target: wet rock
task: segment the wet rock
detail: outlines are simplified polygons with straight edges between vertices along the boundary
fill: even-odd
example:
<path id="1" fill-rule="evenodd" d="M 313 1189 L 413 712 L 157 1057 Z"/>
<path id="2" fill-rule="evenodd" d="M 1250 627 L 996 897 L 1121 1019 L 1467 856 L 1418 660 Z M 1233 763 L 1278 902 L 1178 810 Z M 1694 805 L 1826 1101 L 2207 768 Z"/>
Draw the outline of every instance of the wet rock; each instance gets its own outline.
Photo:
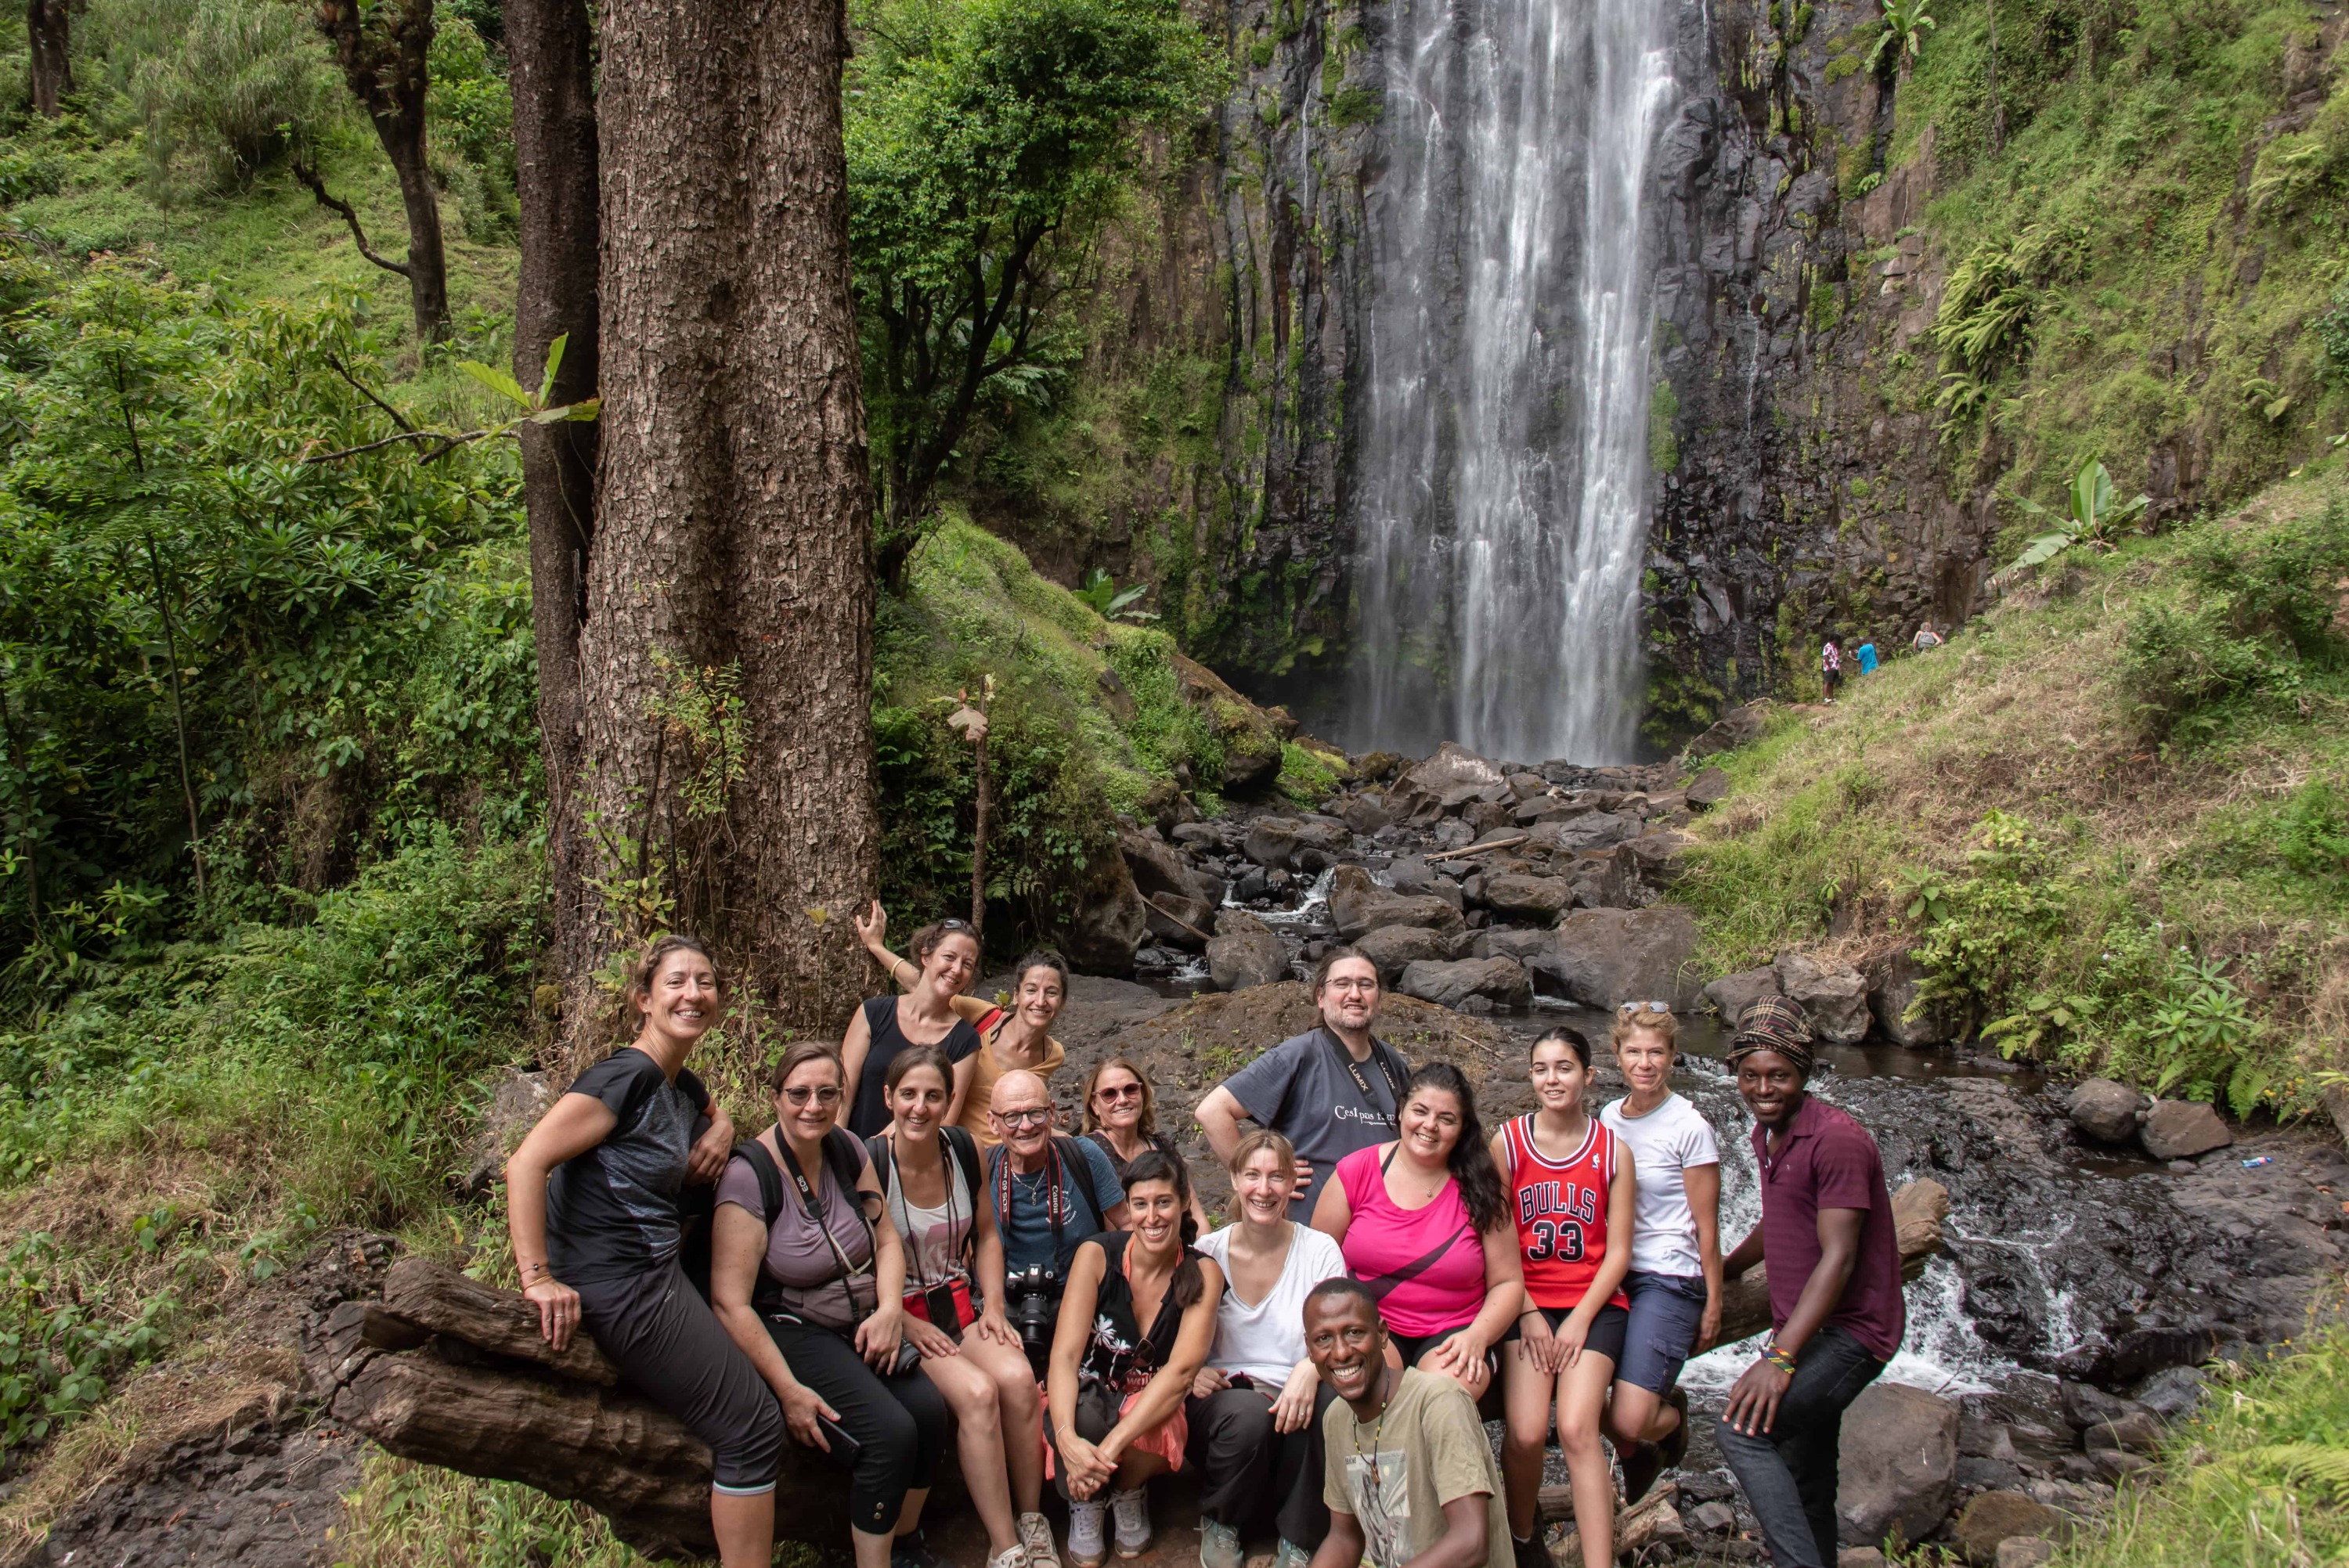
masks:
<path id="1" fill-rule="evenodd" d="M 2199 1101 L 2156 1100 L 2144 1116 L 2138 1130 L 2139 1142 L 2148 1155 L 2156 1160 L 2175 1160 L 2191 1158 L 2230 1144 L 2234 1136 L 2211 1105 Z"/>
<path id="2" fill-rule="evenodd" d="M 1423 893 L 1434 892 L 1442 880 L 1422 855 L 1412 855 L 1396 858 L 1388 868 L 1388 876 L 1394 891 L 1408 893 Z"/>
<path id="3" fill-rule="evenodd" d="M 1254 868 L 1243 874 L 1233 886 L 1232 895 L 1243 903 L 1251 903 L 1266 898 L 1270 889 L 1269 874 L 1261 868 Z"/>
<path id="4" fill-rule="evenodd" d="M 1731 788 L 1727 774 L 1717 766 L 1702 769 L 1688 785 L 1684 797 L 1686 804 L 1692 810 L 1709 810 L 1730 794 Z"/>
<path id="5" fill-rule="evenodd" d="M 1392 825 L 1397 817 L 1381 796 L 1366 793 L 1346 796 L 1338 813 L 1352 834 L 1370 837 Z"/>
<path id="6" fill-rule="evenodd" d="M 1408 765 L 1408 759 L 1390 751 L 1369 752 L 1354 758 L 1353 764 L 1358 777 L 1366 781 L 1383 782 L 1392 778 Z"/>
<path id="7" fill-rule="evenodd" d="M 2118 1420 L 2145 1409 L 2134 1401 L 2110 1394 L 2088 1382 L 2066 1379 L 2059 1385 L 2059 1399 L 2065 1418 L 2074 1428 L 2082 1429 Z"/>
<path id="8" fill-rule="evenodd" d="M 1175 844 L 1196 850 L 1218 848 L 1225 842 L 1226 833 L 1221 824 L 1201 821 L 1177 824 L 1169 836 Z"/>
<path id="9" fill-rule="evenodd" d="M 1960 1450 L 1961 1455 L 2014 1463 L 2019 1456 L 2010 1428 L 2002 1422 L 1982 1418 L 1969 1410 L 1961 1415 Z"/>
<path id="10" fill-rule="evenodd" d="M 1517 802 L 1512 818 L 1522 828 L 1565 821 L 1587 814 L 1589 809 L 1556 797 L 1538 796 Z"/>
<path id="11" fill-rule="evenodd" d="M 1292 819 L 1278 817 L 1259 817 L 1249 823 L 1241 847 L 1243 854 L 1251 861 L 1268 869 L 1288 867 L 1299 848 L 1298 823 Z"/>
<path id="12" fill-rule="evenodd" d="M 1164 893 L 1195 896 L 1188 868 L 1176 850 L 1152 832 L 1123 830 L 1117 835 L 1119 850 L 1138 889 L 1144 893 Z"/>
<path id="13" fill-rule="evenodd" d="M 1075 888 L 1071 906 L 1059 934 L 1061 949 L 1074 967 L 1092 972 L 1122 975 L 1133 970 L 1135 954 L 1148 933 L 1148 912 L 1123 855 L 1112 850 L 1097 853 Z"/>
<path id="14" fill-rule="evenodd" d="M 1955 1405 L 1918 1388 L 1879 1382 L 1867 1387 L 1847 1410 L 1843 1424 L 1837 1510 L 1842 1537 L 1854 1545 L 1880 1541 L 1896 1529 L 1904 1540 L 1920 1541 L 1939 1525 L 1950 1508 L 1955 1485 L 1960 1412 Z"/>
<path id="15" fill-rule="evenodd" d="M 1209 939 L 1209 926 L 1216 907 L 1206 899 L 1194 895 L 1165 893 L 1143 894 L 1147 912 L 1147 925 L 1151 937 L 1163 945 L 1192 953 L 1201 952 Z"/>
<path id="16" fill-rule="evenodd" d="M 1461 912 L 1454 903 L 1433 894 L 1406 894 L 1378 886 L 1361 866 L 1342 864 L 1332 876 L 1328 900 L 1331 921 L 1341 938 L 1352 942 L 1370 930 L 1390 925 L 1414 925 L 1449 933 L 1464 928 Z"/>
<path id="17" fill-rule="evenodd" d="M 2182 1366 L 2160 1371 L 2144 1380 L 2134 1394 L 2137 1401 L 2164 1421 L 2177 1421 L 2191 1414 L 2200 1404 L 2208 1379 L 2197 1367 Z"/>
<path id="18" fill-rule="evenodd" d="M 1219 991 L 1237 991 L 1274 983 L 1289 977 L 1289 961 L 1283 942 L 1267 929 L 1216 935 L 1205 946 L 1211 984 Z"/>
<path id="19" fill-rule="evenodd" d="M 2024 1484 L 2025 1475 L 2018 1464 L 2010 1461 L 1977 1457 L 1961 1457 L 1957 1467 L 1957 1485 L 1961 1491 L 1971 1491 L 2016 1489 Z"/>
<path id="20" fill-rule="evenodd" d="M 2073 1092 L 2069 1112 L 2072 1124 L 2100 1142 L 2116 1145 L 2130 1142 L 2137 1136 L 2139 1109 L 2145 1100 L 2138 1092 L 2108 1078 L 2092 1078 L 2080 1084 Z"/>
<path id="21" fill-rule="evenodd" d="M 1923 966 L 1904 952 L 1897 954 L 1885 965 L 1884 979 L 1869 992 L 1868 1006 L 1880 1029 L 1896 1043 L 1914 1049 L 1946 1044 L 1952 1037 L 1949 1023 L 1937 1008 L 1927 1006 L 1911 1013 L 1926 977 Z"/>
<path id="22" fill-rule="evenodd" d="M 1701 1503 L 1691 1513 L 1688 1522 L 1696 1530 L 1710 1533 L 1724 1533 L 1735 1528 L 1736 1519 L 1734 1511 L 1727 1502 L 1716 1501 Z"/>
<path id="23" fill-rule="evenodd" d="M 1766 966 L 1719 977 L 1702 989 L 1702 998 L 1717 1011 L 1724 1022 L 1733 1026 L 1744 1008 L 1762 997 L 1783 995 L 1775 969 Z"/>
<path id="24" fill-rule="evenodd" d="M 1871 1022 L 1866 979 L 1856 967 L 1827 964 L 1800 952 L 1780 953 L 1774 964 L 1781 991 L 1805 1007 L 1819 1037 L 1832 1044 L 1854 1044 L 1866 1037 Z"/>
<path id="25" fill-rule="evenodd" d="M 1406 770 L 1389 792 L 1389 797 L 1410 820 L 1422 820 L 1459 810 L 1472 800 L 1513 799 L 1499 766 L 1447 740 L 1435 754 Z"/>
<path id="26" fill-rule="evenodd" d="M 1452 962 L 1417 961 L 1405 966 L 1397 987 L 1402 994 L 1444 1006 L 1458 1007 L 1473 997 L 1482 997 L 1498 1006 L 1521 1006 L 1530 1001 L 1531 988 L 1526 970 L 1517 961 L 1505 956 Z"/>
<path id="27" fill-rule="evenodd" d="M 1588 1006 L 1611 1009 L 1623 1000 L 1644 999 L 1667 1000 L 1675 1012 L 1693 1011 L 1702 996 L 1702 982 L 1692 962 L 1701 936 L 1692 915 L 1682 907 L 1661 906 L 1645 910 L 1594 909 L 1575 911 L 1559 927 L 1556 955 L 1540 965 L 1557 979 L 1567 995 Z"/>
<path id="28" fill-rule="evenodd" d="M 2084 1435 L 2085 1447 L 2092 1453 L 2104 1449 L 2116 1449 L 2137 1454 L 2151 1454 L 2159 1451 L 2163 1433 L 2159 1421 L 2149 1410 L 2139 1408 L 2126 1411 L 2110 1418 L 2099 1421 L 2087 1428 Z"/>
<path id="29" fill-rule="evenodd" d="M 1997 1563 L 2001 1543 L 2019 1538 L 2059 1542 L 2068 1537 L 2072 1522 L 2065 1515 L 2018 1490 L 1987 1491 L 1970 1501 L 1955 1521 L 1951 1534 L 1969 1562 L 1990 1568 Z"/>
<path id="30" fill-rule="evenodd" d="M 1577 903 L 1586 908 L 1625 908 L 1629 903 L 1630 877 L 1627 859 L 1611 850 L 1578 855 L 1570 861 L 1566 874 L 1574 890 Z"/>
<path id="31" fill-rule="evenodd" d="M 1553 919 L 1572 904 L 1574 894 L 1572 882 L 1561 877 L 1498 873 L 1486 876 L 1481 888 L 1484 904 L 1501 914 L 1544 920 Z"/>
<path id="32" fill-rule="evenodd" d="M 1354 944 L 1377 966 L 1383 985 L 1392 987 L 1407 965 L 1424 961 L 1447 961 L 1454 957 L 1455 937 L 1425 927 L 1395 925 L 1376 928 L 1363 934 Z"/>
<path id="33" fill-rule="evenodd" d="M 1684 755 L 1691 759 L 1700 758 L 1741 747 L 1759 738 L 1764 727 L 1768 704 L 1756 702 L 1731 709 L 1690 744 Z"/>
<path id="34" fill-rule="evenodd" d="M 1468 954 L 1478 958 L 1504 956 L 1515 959 L 1523 964 L 1554 955 L 1557 937 L 1553 930 L 1501 927 L 1476 933 Z"/>
<path id="35" fill-rule="evenodd" d="M 1480 835 L 1497 832 L 1515 824 L 1516 808 L 1511 800 L 1491 801 L 1474 801 L 1463 808 L 1461 814 L 1463 820 Z"/>

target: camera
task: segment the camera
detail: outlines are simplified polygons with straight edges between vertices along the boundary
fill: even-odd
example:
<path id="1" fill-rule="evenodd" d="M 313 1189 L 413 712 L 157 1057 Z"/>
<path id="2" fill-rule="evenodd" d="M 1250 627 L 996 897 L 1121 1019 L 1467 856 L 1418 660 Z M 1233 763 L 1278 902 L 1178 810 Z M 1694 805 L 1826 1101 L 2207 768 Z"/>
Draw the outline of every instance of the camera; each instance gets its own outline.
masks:
<path id="1" fill-rule="evenodd" d="M 1052 1267 L 1035 1263 L 1025 1269 L 1009 1274 L 1006 1281 L 1006 1318 L 1019 1335 L 1024 1352 L 1040 1378 L 1047 1371 L 1063 1283 Z"/>

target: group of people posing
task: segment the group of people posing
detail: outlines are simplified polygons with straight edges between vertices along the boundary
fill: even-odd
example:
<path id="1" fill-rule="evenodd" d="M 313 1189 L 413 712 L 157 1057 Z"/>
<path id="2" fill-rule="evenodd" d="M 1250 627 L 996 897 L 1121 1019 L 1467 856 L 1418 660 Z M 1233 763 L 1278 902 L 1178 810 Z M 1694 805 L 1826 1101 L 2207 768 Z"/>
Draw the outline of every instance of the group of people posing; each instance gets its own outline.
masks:
<path id="1" fill-rule="evenodd" d="M 1716 1432 L 1782 1568 L 1833 1563 L 1836 1449 L 1841 1412 L 1891 1357 L 1905 1328 L 1890 1204 L 1874 1141 L 1847 1116 L 1806 1096 L 1811 1034 L 1798 1006 L 1775 997 L 1748 1009 L 1729 1054 L 1756 1126 L 1764 1222 L 1724 1258 L 1718 1235 L 1721 1152 L 1706 1119 L 1671 1088 L 1676 1021 L 1664 1003 L 1625 1003 L 1610 1034 L 1628 1096 L 1594 1110 L 1590 1042 L 1570 1027 L 1541 1034 L 1526 1061 L 1536 1109 L 1487 1131 L 1468 1080 L 1443 1060 L 1412 1068 L 1372 1032 L 1381 992 L 1373 962 L 1340 946 L 1315 971 L 1316 1027 L 1271 1047 L 1203 1099 L 1194 1114 L 1232 1184 L 1225 1225 L 1212 1230 L 1185 1161 L 1156 1124 L 1150 1080 L 1124 1057 L 1105 1059 L 1084 1080 L 1078 1136 L 1061 1132 L 1048 1078 L 1066 1058 L 1050 1033 L 1069 989 L 1056 955 L 1024 958 L 1008 1006 L 966 997 L 980 949 L 961 922 L 928 926 L 897 956 L 877 905 L 857 928 L 904 994 L 864 1003 L 839 1044 L 792 1044 L 770 1074 L 775 1125 L 744 1143 L 685 1062 L 722 1007 L 720 975 L 698 943 L 673 935 L 655 943 L 630 976 L 636 1040 L 579 1075 L 509 1161 L 510 1230 L 524 1289 L 556 1346 L 584 1328 L 636 1388 L 672 1411 L 711 1447 L 713 1528 L 726 1568 L 767 1564 L 774 1543 L 773 1490 L 787 1440 L 846 1468 L 858 1568 L 927 1568 L 921 1511 L 949 1448 L 989 1540 L 989 1568 L 1061 1568 L 1043 1487 L 1065 1501 L 1067 1560 L 1082 1568 L 1150 1549 L 1149 1480 L 1187 1468 L 1199 1475 L 1203 1568 L 1241 1568 L 1244 1537 L 1277 1535 L 1277 1568 L 1547 1568 L 1536 1504 L 1553 1423 L 1568 1470 L 1585 1568 L 1611 1563 L 1619 1458 L 1626 1500 L 1641 1497 L 1687 1445 L 1682 1364 L 1717 1336 L 1723 1280 L 1768 1257 L 1775 1336 L 1734 1388 Z M 707 1197 L 707 1280 L 698 1279 L 694 1191 Z M 1506 1423 L 1496 1466 L 1479 1403 Z"/>

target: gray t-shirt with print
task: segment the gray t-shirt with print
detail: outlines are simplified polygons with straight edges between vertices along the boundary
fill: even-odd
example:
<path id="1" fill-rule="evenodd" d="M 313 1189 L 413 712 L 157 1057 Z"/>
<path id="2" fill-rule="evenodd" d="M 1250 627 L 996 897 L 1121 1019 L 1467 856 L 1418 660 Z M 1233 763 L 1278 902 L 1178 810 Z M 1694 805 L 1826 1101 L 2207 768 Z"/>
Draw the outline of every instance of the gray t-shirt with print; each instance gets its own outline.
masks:
<path id="1" fill-rule="evenodd" d="M 1392 1047 L 1373 1038 L 1370 1060 L 1354 1064 L 1342 1043 L 1329 1029 L 1318 1027 L 1272 1047 L 1225 1082 L 1226 1088 L 1251 1119 L 1288 1139 L 1299 1157 L 1312 1165 L 1312 1181 L 1293 1194 L 1289 1218 L 1309 1224 L 1319 1189 L 1342 1157 L 1396 1137 L 1401 1096 L 1412 1070 Z"/>

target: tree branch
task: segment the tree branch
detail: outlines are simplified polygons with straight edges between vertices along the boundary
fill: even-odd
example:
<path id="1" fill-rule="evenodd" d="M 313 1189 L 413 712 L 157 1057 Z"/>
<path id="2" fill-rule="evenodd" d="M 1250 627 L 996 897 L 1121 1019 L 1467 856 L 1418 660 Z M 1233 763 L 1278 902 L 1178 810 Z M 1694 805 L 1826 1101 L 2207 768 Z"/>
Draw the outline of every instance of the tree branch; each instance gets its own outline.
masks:
<path id="1" fill-rule="evenodd" d="M 369 246 L 356 211 L 348 202 L 333 196 L 327 191 L 317 170 L 305 160 L 293 161 L 292 170 L 297 180 L 310 189 L 320 205 L 341 214 L 347 223 L 358 251 L 366 260 L 385 270 L 406 278 L 412 277 L 409 263 L 393 262 L 378 254 Z"/>
<path id="2" fill-rule="evenodd" d="M 331 368 L 364 397 L 386 414 L 402 432 L 415 433 L 415 427 L 394 407 L 357 379 L 336 355 L 329 354 L 324 356 Z"/>
<path id="3" fill-rule="evenodd" d="M 410 430 L 353 447 L 304 456 L 299 460 L 304 467 L 343 459 L 409 441 L 440 440 L 441 445 L 426 453 L 419 461 L 428 463 L 438 460 L 458 446 L 502 433 L 507 426 L 454 433 L 429 430 Z"/>

